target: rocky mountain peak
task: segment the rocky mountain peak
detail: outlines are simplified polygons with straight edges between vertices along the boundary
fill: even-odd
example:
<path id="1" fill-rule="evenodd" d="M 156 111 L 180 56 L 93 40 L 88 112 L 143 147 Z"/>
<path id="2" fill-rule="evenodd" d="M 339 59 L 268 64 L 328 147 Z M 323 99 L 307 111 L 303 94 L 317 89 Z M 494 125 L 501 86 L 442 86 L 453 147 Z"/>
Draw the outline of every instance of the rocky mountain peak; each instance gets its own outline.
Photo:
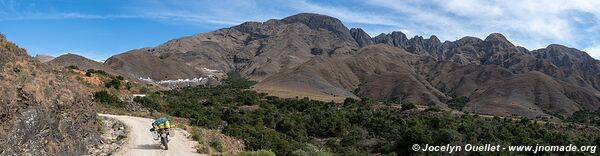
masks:
<path id="1" fill-rule="evenodd" d="M 393 45 L 398 47 L 405 46 L 406 46 L 406 45 L 408 41 L 408 39 L 405 34 L 400 31 L 393 31 L 391 34 L 391 36 L 393 40 Z"/>
<path id="2" fill-rule="evenodd" d="M 350 32 L 352 36 L 359 46 L 359 47 L 363 47 L 374 44 L 370 36 L 364 31 L 360 28 L 352 28 L 351 27 Z"/>
<path id="3" fill-rule="evenodd" d="M 37 54 L 34 58 L 39 61 L 43 63 L 50 61 L 55 58 L 52 56 L 40 54 Z"/>
<path id="4" fill-rule="evenodd" d="M 493 44 L 498 44 L 514 46 L 512 43 L 507 40 L 505 36 L 499 33 L 492 33 L 486 37 L 484 41 L 487 42 L 489 42 Z"/>
<path id="5" fill-rule="evenodd" d="M 570 66 L 573 62 L 588 61 L 595 62 L 596 60 L 590 56 L 590 55 L 585 52 L 572 48 L 557 44 L 552 44 L 544 48 L 532 51 L 533 54 L 538 58 L 548 59 L 554 61 L 552 62 L 558 65 L 566 65 Z"/>
<path id="6" fill-rule="evenodd" d="M 407 47 L 408 43 L 409 45 L 409 40 L 404 33 L 403 33 L 399 31 L 394 31 L 390 34 L 388 34 L 382 33 L 374 38 L 373 37 L 373 42 L 377 44 L 381 43 L 391 45 L 397 47 Z"/>
<path id="7" fill-rule="evenodd" d="M 432 34 L 429 38 L 429 40 L 430 42 L 439 43 L 441 44 L 441 42 L 437 36 L 433 35 Z"/>
<path id="8" fill-rule="evenodd" d="M 83 56 L 71 53 L 66 53 L 68 54 L 60 55 L 66 57 L 72 57 L 84 58 L 86 57 L 83 57 Z"/>
<path id="9" fill-rule="evenodd" d="M 383 43 L 384 44 L 393 45 L 392 40 L 392 39 L 388 34 L 382 33 L 376 36 L 372 39 L 375 44 L 379 44 Z"/>
<path id="10" fill-rule="evenodd" d="M 346 37 L 351 37 L 349 30 L 343 24 L 339 19 L 332 17 L 324 15 L 312 13 L 302 13 L 287 17 L 281 20 L 282 22 L 287 23 L 302 23 L 312 29 L 323 29 L 331 31 L 339 35 Z"/>
<path id="11" fill-rule="evenodd" d="M 470 36 L 466 36 L 454 42 L 457 44 L 460 45 L 465 45 L 480 44 L 478 43 L 482 42 L 484 41 L 479 38 L 474 37 Z"/>

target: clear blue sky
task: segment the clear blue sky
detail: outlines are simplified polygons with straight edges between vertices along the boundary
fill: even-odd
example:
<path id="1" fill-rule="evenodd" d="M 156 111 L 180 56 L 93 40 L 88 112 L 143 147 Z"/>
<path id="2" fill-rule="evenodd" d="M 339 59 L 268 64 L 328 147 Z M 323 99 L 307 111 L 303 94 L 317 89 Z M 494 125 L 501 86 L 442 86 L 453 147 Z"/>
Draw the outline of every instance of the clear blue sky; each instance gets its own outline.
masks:
<path id="1" fill-rule="evenodd" d="M 515 44 L 526 47 L 531 50 L 544 47 L 551 43 L 561 44 L 586 51 L 596 58 L 600 57 L 600 1 L 589 0 L 555 1 L 531 0 L 533 1 L 507 0 L 479 1 L 475 0 L 410 0 L 396 1 L 386 0 L 312 1 L 308 0 L 278 1 L 264 0 L 260 1 L 236 0 L 203 1 L 193 0 L 102 0 L 46 0 L 42 1 L 26 0 L 0 0 L 0 32 L 6 35 L 10 40 L 27 49 L 31 55 L 46 54 L 56 56 L 67 53 L 76 53 L 97 60 L 103 60 L 112 55 L 139 48 L 155 46 L 171 39 L 210 31 L 239 24 L 245 21 L 262 21 L 281 18 L 302 12 L 319 13 L 339 18 L 349 27 L 359 27 L 365 29 L 372 36 L 393 31 L 402 31 L 409 36 L 419 35 L 424 36 L 436 35 L 442 40 L 456 40 L 464 36 L 473 36 L 483 38 L 494 32 L 502 33 Z"/>

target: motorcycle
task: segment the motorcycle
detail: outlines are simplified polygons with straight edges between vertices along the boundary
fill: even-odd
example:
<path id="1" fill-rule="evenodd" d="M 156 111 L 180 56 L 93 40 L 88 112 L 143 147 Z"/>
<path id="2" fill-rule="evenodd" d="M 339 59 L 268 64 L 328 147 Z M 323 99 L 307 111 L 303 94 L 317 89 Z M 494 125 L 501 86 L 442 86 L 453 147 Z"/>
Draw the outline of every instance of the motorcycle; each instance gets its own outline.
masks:
<path id="1" fill-rule="evenodd" d="M 166 129 L 162 130 L 159 133 L 161 137 L 161 144 L 164 146 L 165 150 L 168 150 L 168 144 L 169 140 L 168 135 L 168 130 Z"/>
<path id="2" fill-rule="evenodd" d="M 155 140 L 159 140 L 160 138 L 160 143 L 164 148 L 164 150 L 168 150 L 168 147 L 169 137 L 173 137 L 175 133 L 172 128 L 168 128 L 170 129 L 161 129 L 157 132 L 155 131 L 153 132 L 153 136 Z"/>

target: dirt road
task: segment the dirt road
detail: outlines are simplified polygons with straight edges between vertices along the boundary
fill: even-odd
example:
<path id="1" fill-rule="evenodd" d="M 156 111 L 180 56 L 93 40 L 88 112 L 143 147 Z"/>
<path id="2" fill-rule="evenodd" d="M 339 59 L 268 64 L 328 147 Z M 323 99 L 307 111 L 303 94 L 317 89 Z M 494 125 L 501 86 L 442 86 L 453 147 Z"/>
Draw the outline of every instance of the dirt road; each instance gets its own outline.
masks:
<path id="1" fill-rule="evenodd" d="M 183 130 L 177 128 L 175 137 L 170 138 L 169 146 L 169 150 L 163 150 L 160 145 L 158 140 L 154 140 L 149 130 L 151 127 L 152 119 L 128 116 L 124 116 L 104 114 L 98 114 L 101 116 L 107 117 L 114 118 L 121 121 L 128 126 L 129 133 L 127 139 L 128 139 L 123 148 L 115 153 L 115 155 L 132 156 L 179 156 L 198 155 L 202 155 L 197 153 L 194 146 L 198 143 L 189 139 L 188 138 L 189 134 Z"/>

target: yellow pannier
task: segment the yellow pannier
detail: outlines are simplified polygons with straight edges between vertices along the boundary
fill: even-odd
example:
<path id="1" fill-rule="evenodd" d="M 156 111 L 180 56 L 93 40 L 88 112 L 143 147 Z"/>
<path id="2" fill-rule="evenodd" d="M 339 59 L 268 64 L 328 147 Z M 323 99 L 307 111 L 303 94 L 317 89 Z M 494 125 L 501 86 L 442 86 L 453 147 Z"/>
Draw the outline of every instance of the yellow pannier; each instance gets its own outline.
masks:
<path id="1" fill-rule="evenodd" d="M 170 122 L 168 121 L 166 121 L 165 124 L 165 128 L 171 128 Z"/>
<path id="2" fill-rule="evenodd" d="M 153 122 L 153 126 L 154 130 L 158 131 L 158 130 L 171 128 L 175 128 L 175 125 L 170 123 L 170 121 L 165 117 L 157 119 Z"/>

